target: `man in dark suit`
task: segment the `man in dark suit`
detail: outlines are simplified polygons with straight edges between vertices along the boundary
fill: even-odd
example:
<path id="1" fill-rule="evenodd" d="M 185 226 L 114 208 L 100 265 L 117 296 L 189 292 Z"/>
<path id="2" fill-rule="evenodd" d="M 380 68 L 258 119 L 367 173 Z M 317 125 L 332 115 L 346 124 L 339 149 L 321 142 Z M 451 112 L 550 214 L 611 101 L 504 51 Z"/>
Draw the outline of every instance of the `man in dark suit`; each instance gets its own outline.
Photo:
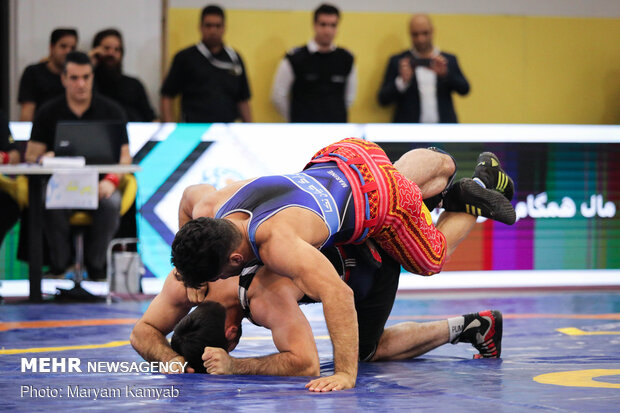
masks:
<path id="1" fill-rule="evenodd" d="M 456 56 L 441 51 L 433 45 L 433 26 L 429 16 L 421 14 L 412 16 L 409 26 L 413 47 L 390 58 L 378 96 L 379 103 L 384 106 L 396 103 L 396 108 L 392 122 L 401 123 L 454 123 L 458 122 L 452 99 L 452 92 L 456 92 L 461 95 L 466 95 L 470 89 L 469 83 L 462 73 L 458 64 Z"/>

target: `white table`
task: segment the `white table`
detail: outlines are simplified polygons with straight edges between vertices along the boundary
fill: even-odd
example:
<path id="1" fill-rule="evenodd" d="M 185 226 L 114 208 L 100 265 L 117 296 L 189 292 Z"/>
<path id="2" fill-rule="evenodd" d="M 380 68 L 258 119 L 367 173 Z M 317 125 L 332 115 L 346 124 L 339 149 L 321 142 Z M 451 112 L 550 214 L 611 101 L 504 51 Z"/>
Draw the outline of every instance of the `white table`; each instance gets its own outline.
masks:
<path id="1" fill-rule="evenodd" d="M 28 181 L 29 201 L 29 226 L 28 231 L 29 243 L 28 247 L 29 255 L 29 277 L 30 285 L 29 300 L 35 302 L 42 302 L 41 285 L 43 258 L 43 237 L 42 233 L 43 197 L 43 182 L 45 177 L 61 170 L 74 169 L 77 171 L 90 170 L 94 170 L 98 173 L 114 173 L 119 174 L 132 173 L 140 170 L 140 165 L 123 165 L 119 164 L 109 165 L 88 165 L 78 168 L 56 167 L 44 167 L 40 165 L 32 164 L 20 164 L 16 165 L 0 165 L 0 174 L 12 176 L 19 175 L 24 175 L 29 177 Z"/>

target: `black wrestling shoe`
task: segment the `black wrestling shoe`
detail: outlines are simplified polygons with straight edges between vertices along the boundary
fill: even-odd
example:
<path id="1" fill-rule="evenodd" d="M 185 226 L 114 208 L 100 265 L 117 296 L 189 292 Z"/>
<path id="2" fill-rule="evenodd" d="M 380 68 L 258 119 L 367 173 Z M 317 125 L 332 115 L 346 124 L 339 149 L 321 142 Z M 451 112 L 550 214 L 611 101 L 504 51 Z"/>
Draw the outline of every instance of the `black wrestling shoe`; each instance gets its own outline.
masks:
<path id="1" fill-rule="evenodd" d="M 461 342 L 471 343 L 480 353 L 475 355 L 474 358 L 500 358 L 501 353 L 502 329 L 502 316 L 501 312 L 493 310 L 487 310 L 482 312 L 463 315 L 464 319 L 464 326 L 463 330 L 453 343 Z"/>
<path id="2" fill-rule="evenodd" d="M 482 216 L 488 218 L 510 225 L 514 224 L 516 220 L 516 212 L 508 199 L 503 195 L 497 191 L 484 188 L 472 179 L 468 178 L 463 178 L 455 183 L 450 189 L 446 195 L 443 206 L 447 211 L 464 212 L 477 216 Z"/>
<path id="3" fill-rule="evenodd" d="M 501 167 L 499 160 L 496 155 L 490 152 L 484 152 L 479 155 L 473 177 L 474 179 L 478 179 L 483 182 L 487 189 L 493 189 L 502 193 L 510 202 L 514 195 L 514 182 L 504 171 Z"/>

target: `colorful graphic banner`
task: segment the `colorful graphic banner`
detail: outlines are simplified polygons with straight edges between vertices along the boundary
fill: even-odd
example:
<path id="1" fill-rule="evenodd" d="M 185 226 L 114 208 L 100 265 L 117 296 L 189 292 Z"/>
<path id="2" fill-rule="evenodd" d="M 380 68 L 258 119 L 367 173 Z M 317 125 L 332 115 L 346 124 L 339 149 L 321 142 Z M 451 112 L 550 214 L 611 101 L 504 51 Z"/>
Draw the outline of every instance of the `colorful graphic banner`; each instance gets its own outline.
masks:
<path id="1" fill-rule="evenodd" d="M 264 175 L 299 172 L 318 149 L 339 139 L 354 136 L 371 140 L 383 146 L 392 162 L 412 148 L 435 146 L 453 154 L 458 164 L 457 179 L 472 176 L 479 152 L 490 151 L 498 155 L 504 169 L 515 180 L 515 195 L 513 201 L 519 220 L 512 227 L 483 218 L 448 262 L 445 270 L 580 270 L 620 268 L 620 126 L 510 125 L 433 125 L 353 124 L 327 125 L 311 124 L 129 124 L 131 154 L 142 169 L 138 174 L 138 225 L 142 256 L 149 273 L 164 278 L 170 270 L 170 245 L 178 228 L 178 206 L 184 189 L 192 184 L 209 183 L 219 189 L 233 181 Z M 29 134 L 27 124 L 10 125 L 17 140 L 27 139 Z"/>

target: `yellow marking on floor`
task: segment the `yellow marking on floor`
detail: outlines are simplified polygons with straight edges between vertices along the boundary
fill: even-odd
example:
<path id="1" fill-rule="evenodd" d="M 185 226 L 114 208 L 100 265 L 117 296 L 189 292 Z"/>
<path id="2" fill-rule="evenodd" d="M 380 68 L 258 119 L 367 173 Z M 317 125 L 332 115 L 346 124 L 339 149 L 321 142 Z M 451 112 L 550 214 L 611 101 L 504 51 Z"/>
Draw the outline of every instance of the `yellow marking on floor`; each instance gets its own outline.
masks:
<path id="1" fill-rule="evenodd" d="M 131 341 L 113 341 L 108 343 L 98 344 L 90 344 L 70 346 L 48 347 L 17 349 L 0 349 L 0 355 L 9 355 L 31 353 L 37 353 L 54 352 L 74 350 L 86 350 L 93 349 L 117 347 L 129 345 Z M 246 341 L 272 340 L 272 336 L 254 336 L 250 337 L 242 337 L 241 340 Z M 325 335 L 323 336 L 314 336 L 315 340 L 328 340 L 329 336 Z"/>
<path id="2" fill-rule="evenodd" d="M 5 331 L 17 329 L 49 328 L 66 327 L 100 326 L 107 325 L 134 324 L 139 320 L 135 318 L 113 318 L 109 319 L 89 319 L 67 320 L 55 320 L 33 321 L 0 322 L 0 331 Z"/>
<path id="3" fill-rule="evenodd" d="M 5 354 L 5 355 L 12 354 L 32 353 L 53 352 L 73 350 L 95 349 L 102 348 L 118 347 L 127 345 L 131 342 L 127 341 L 113 341 L 108 343 L 98 344 L 91 344 L 70 346 L 50 347 L 29 348 L 23 349 L 0 349 L 0 355 Z"/>
<path id="4" fill-rule="evenodd" d="M 620 389 L 620 383 L 612 383 L 603 381 L 593 380 L 595 378 L 607 376 L 613 376 L 620 375 L 620 369 L 590 369 L 588 370 L 583 370 L 549 373 L 540 375 L 533 378 L 533 380 L 539 383 L 571 387 L 584 387 L 607 388 L 611 388 Z"/>
<path id="5" fill-rule="evenodd" d="M 620 332 L 616 331 L 600 331 L 590 332 L 584 331 L 578 328 L 572 327 L 566 328 L 560 328 L 555 330 L 562 333 L 573 336 L 596 335 L 620 335 Z"/>

